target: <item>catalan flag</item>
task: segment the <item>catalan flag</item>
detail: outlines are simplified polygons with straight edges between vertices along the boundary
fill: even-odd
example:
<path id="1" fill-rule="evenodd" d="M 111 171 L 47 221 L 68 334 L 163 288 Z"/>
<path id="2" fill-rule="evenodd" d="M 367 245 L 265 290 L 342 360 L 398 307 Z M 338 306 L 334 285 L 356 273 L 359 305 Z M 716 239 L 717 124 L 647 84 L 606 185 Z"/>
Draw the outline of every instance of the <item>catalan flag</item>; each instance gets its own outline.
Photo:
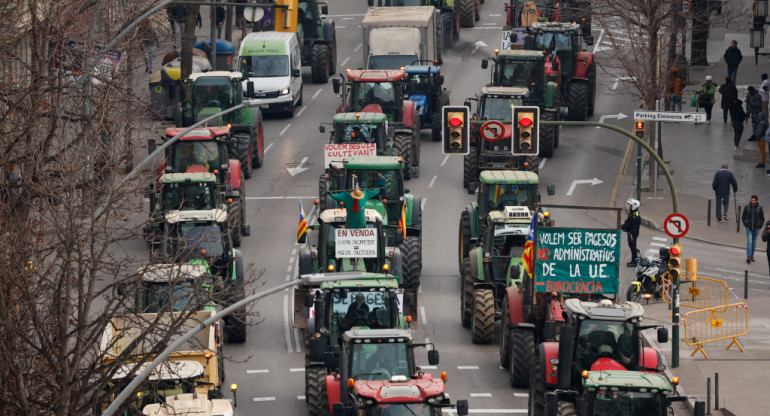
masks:
<path id="1" fill-rule="evenodd" d="M 406 198 L 403 203 L 401 213 L 401 217 L 399 221 L 399 230 L 403 232 L 403 237 L 406 238 Z"/>
<path id="2" fill-rule="evenodd" d="M 525 269 L 528 275 L 532 277 L 534 270 L 534 234 L 537 221 L 537 212 L 533 217 L 532 222 L 530 226 L 529 233 L 524 247 L 524 251 L 522 255 L 522 262 Z"/>
<path id="3" fill-rule="evenodd" d="M 304 243 L 307 235 L 308 230 L 308 226 L 301 200 L 299 202 L 299 221 L 297 233 L 297 243 Z"/>
<path id="4" fill-rule="evenodd" d="M 503 193 L 503 187 L 500 185 L 495 185 L 495 189 L 494 202 L 496 205 L 499 198 Z"/>

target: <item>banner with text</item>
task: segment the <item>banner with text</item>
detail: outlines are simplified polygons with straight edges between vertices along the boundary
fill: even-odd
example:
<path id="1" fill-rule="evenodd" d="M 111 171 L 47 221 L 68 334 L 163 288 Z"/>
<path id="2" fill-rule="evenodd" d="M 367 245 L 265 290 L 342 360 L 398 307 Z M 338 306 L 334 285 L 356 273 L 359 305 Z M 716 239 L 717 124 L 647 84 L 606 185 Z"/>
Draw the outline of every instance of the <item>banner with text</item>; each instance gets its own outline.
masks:
<path id="1" fill-rule="evenodd" d="M 376 156 L 376 143 L 348 143 L 346 144 L 324 144 L 324 153 L 325 165 L 327 168 L 331 162 L 341 162 L 355 156 Z"/>
<path id="2" fill-rule="evenodd" d="M 539 228 L 536 233 L 537 248 L 535 267 L 536 292 L 546 292 L 592 294 L 616 294 L 618 290 L 621 242 L 619 230 L 558 228 Z"/>
<path id="3" fill-rule="evenodd" d="M 377 240 L 376 229 L 337 229 L 335 237 L 335 257 L 340 258 L 377 258 Z"/>

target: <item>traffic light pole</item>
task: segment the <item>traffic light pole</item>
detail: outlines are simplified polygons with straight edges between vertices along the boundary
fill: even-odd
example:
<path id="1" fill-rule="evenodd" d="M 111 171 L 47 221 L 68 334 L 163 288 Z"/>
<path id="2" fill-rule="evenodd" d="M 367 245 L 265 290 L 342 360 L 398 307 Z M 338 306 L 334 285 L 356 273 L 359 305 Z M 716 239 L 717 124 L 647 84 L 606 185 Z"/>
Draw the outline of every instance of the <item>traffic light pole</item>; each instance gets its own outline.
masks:
<path id="1" fill-rule="evenodd" d="M 609 129 L 621 134 L 635 141 L 638 145 L 638 149 L 644 149 L 658 164 L 666 177 L 671 193 L 673 213 L 678 213 L 678 197 L 675 185 L 671 174 L 662 159 L 652 147 L 651 147 L 641 138 L 636 137 L 633 133 L 611 124 L 587 121 L 547 121 L 541 120 L 539 124 L 557 126 L 562 125 L 566 126 L 599 127 Z M 672 296 L 672 354 L 671 367 L 676 369 L 679 365 L 679 300 L 680 278 L 676 278 L 674 282 L 674 288 Z M 680 239 L 674 237 L 673 241 L 676 245 Z M 637 170 L 641 170 L 641 162 L 639 161 Z"/>

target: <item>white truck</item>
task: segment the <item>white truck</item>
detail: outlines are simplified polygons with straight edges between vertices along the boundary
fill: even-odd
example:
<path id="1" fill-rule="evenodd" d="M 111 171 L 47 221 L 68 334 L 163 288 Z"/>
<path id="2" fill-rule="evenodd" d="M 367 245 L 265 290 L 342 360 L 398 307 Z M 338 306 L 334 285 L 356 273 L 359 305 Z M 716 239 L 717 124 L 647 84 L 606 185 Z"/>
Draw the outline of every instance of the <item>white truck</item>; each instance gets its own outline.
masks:
<path id="1" fill-rule="evenodd" d="M 426 60 L 441 63 L 441 38 L 442 30 L 441 25 L 440 10 L 430 6 L 405 6 L 401 7 L 370 7 L 362 20 L 364 64 L 366 69 L 398 69 L 419 60 Z"/>

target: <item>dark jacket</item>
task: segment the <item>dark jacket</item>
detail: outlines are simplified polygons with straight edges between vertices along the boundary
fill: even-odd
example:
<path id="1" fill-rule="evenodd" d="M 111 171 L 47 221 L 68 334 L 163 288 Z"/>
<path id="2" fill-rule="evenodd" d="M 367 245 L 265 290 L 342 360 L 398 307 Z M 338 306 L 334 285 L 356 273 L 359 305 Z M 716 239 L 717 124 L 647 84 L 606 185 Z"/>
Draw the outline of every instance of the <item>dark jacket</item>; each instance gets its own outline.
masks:
<path id="1" fill-rule="evenodd" d="M 743 102 L 740 100 L 735 100 L 729 110 L 731 116 L 731 120 L 734 127 L 741 126 L 741 130 L 743 124 L 746 120 L 747 116 L 743 108 Z"/>
<path id="2" fill-rule="evenodd" d="M 750 230 L 760 230 L 765 223 L 765 219 L 762 207 L 758 205 L 757 206 L 753 206 L 750 204 L 743 208 L 741 219 L 744 227 Z"/>
<path id="3" fill-rule="evenodd" d="M 770 221 L 768 221 L 765 225 L 765 227 L 763 231 L 762 232 L 761 237 L 762 241 L 766 242 L 770 242 L 770 232 L 767 230 L 770 229 Z M 770 244 L 768 244 L 769 245 L 770 247 Z"/>
<path id="4" fill-rule="evenodd" d="M 758 121 L 756 125 L 754 130 L 754 134 L 756 138 L 764 138 L 768 127 L 767 116 L 766 112 L 760 112 L 757 116 Z"/>
<path id="5" fill-rule="evenodd" d="M 742 59 L 742 54 L 739 48 L 730 46 L 728 47 L 723 56 L 725 61 L 728 66 L 737 66 L 741 63 Z"/>
<path id="6" fill-rule="evenodd" d="M 186 5 L 180 4 L 182 5 L 175 5 L 170 7 L 171 13 L 170 11 L 169 17 L 175 21 L 179 23 L 184 23 L 186 19 L 188 12 Z"/>
<path id="7" fill-rule="evenodd" d="M 641 224 L 641 218 L 639 214 L 638 210 L 632 210 L 629 214 L 626 220 L 622 226 L 621 225 L 621 230 L 627 232 L 633 236 L 638 237 L 639 232 Z"/>
<path id="8" fill-rule="evenodd" d="M 712 187 L 716 194 L 730 194 L 730 187 L 732 186 L 734 192 L 737 192 L 737 188 L 738 189 L 736 180 L 733 174 L 729 171 L 725 169 L 720 169 L 715 175 L 713 180 Z"/>
<path id="9" fill-rule="evenodd" d="M 762 111 L 762 102 L 761 95 L 755 91 L 754 94 L 747 94 L 746 101 L 746 112 L 754 117 Z"/>
<path id="10" fill-rule="evenodd" d="M 734 101 L 738 99 L 738 92 L 735 83 L 731 82 L 730 83 L 726 83 L 719 87 L 719 92 L 721 95 L 721 109 L 729 109 Z"/>

